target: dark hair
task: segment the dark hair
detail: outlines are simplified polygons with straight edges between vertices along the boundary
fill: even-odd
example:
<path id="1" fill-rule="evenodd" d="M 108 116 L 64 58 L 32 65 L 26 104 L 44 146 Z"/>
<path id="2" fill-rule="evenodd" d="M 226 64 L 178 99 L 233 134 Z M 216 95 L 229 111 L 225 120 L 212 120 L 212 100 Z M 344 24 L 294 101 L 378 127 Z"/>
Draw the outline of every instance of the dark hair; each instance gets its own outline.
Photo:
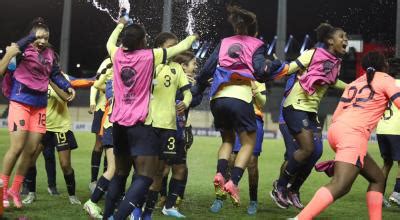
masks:
<path id="1" fill-rule="evenodd" d="M 168 32 L 162 32 L 158 34 L 155 39 L 154 43 L 154 47 L 157 48 L 161 47 L 167 40 L 172 39 L 178 41 L 178 39 L 176 35 L 172 33 Z"/>
<path id="2" fill-rule="evenodd" d="M 122 35 L 121 41 L 124 47 L 126 47 L 128 51 L 134 51 L 132 50 L 142 49 L 143 46 L 142 43 L 146 35 L 146 33 L 145 28 L 141 25 L 137 24 L 133 24 L 126 27 L 125 27 L 124 31 Z"/>
<path id="3" fill-rule="evenodd" d="M 238 6 L 229 5 L 228 4 L 227 9 L 229 16 L 228 15 L 228 20 L 232 25 L 235 30 L 236 34 L 254 36 L 258 31 L 258 24 L 256 15 L 254 13 L 247 10 L 243 9 Z"/>
<path id="4" fill-rule="evenodd" d="M 31 23 L 29 32 L 32 33 L 36 32 L 39 29 L 43 29 L 47 31 L 48 32 L 49 32 L 49 28 L 46 23 L 44 19 L 40 17 L 36 18 L 31 22 Z"/>
<path id="5" fill-rule="evenodd" d="M 180 64 L 185 64 L 187 65 L 191 60 L 195 58 L 195 56 L 193 52 L 189 51 L 184 51 L 186 52 L 183 52 L 177 55 L 173 58 L 173 61 Z"/>
<path id="6" fill-rule="evenodd" d="M 373 89 L 371 85 L 371 83 L 374 77 L 376 71 L 378 71 L 382 72 L 386 71 L 387 65 L 386 60 L 384 55 L 379 52 L 373 51 L 368 53 L 362 58 L 361 63 L 362 68 L 366 71 L 367 83 L 370 89 L 373 91 Z"/>
<path id="7" fill-rule="evenodd" d="M 388 60 L 389 67 L 388 74 L 394 77 L 398 76 L 400 73 L 400 58 L 392 58 Z"/>
<path id="8" fill-rule="evenodd" d="M 342 28 L 334 27 L 331 25 L 327 23 L 322 23 L 315 29 L 316 33 L 317 41 L 320 42 L 322 42 L 326 44 L 326 46 L 329 46 L 328 41 L 330 39 L 332 39 L 334 33 L 335 33 L 338 31 L 343 31 L 343 29 Z"/>

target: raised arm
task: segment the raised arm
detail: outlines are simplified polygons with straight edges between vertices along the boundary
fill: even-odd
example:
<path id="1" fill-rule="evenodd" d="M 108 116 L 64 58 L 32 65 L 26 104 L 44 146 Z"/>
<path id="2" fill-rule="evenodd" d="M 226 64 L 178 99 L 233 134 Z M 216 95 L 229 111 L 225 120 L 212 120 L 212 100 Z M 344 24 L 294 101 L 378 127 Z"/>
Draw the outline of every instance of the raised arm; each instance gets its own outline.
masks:
<path id="1" fill-rule="evenodd" d="M 120 23 L 119 23 L 114 30 L 110 36 L 108 40 L 106 45 L 108 53 L 113 61 L 115 53 L 116 52 L 118 48 L 116 44 L 117 44 L 117 42 L 118 38 L 124 27 L 124 24 Z"/>
<path id="2" fill-rule="evenodd" d="M 198 37 L 197 35 L 192 35 L 187 37 L 182 41 L 176 45 L 169 48 L 158 48 L 153 50 L 154 56 L 154 66 L 158 66 L 159 64 L 166 63 L 166 61 L 170 58 L 175 56 L 178 54 L 190 49 L 192 44 Z"/>

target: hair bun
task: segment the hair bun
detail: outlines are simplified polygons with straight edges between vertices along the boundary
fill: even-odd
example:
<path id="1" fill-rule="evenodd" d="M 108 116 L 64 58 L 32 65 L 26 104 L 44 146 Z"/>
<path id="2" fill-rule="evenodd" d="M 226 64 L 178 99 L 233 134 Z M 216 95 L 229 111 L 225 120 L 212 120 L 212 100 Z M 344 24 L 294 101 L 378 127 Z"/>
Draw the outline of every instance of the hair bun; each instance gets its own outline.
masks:
<path id="1" fill-rule="evenodd" d="M 45 24 L 45 20 L 41 17 L 36 17 L 38 18 L 35 18 L 32 22 L 33 25 L 38 25 L 36 24 L 40 25 L 44 25 Z"/>

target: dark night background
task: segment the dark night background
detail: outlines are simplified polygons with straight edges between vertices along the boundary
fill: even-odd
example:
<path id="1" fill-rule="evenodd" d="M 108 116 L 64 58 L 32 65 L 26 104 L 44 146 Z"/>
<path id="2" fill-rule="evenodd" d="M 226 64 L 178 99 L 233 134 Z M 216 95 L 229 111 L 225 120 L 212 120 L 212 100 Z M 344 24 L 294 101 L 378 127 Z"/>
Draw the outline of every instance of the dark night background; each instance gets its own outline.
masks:
<path id="1" fill-rule="evenodd" d="M 294 46 L 298 48 L 305 34 L 309 33 L 314 38 L 313 30 L 320 22 L 329 21 L 332 25 L 342 27 L 349 34 L 360 34 L 366 42 L 373 40 L 390 46 L 394 45 L 395 35 L 396 1 L 392 0 L 304 0 L 300 1 L 288 0 L 287 34 L 293 34 L 296 40 Z M 109 35 L 114 28 L 115 24 L 107 14 L 98 10 L 88 0 L 73 0 L 72 7 L 70 54 L 69 64 L 70 74 L 81 77 L 92 76 L 100 63 L 106 55 L 105 45 Z M 27 33 L 30 22 L 37 16 L 43 17 L 47 21 L 51 31 L 50 41 L 58 51 L 60 43 L 63 1 L 59 0 L 0 0 L 0 48 L 4 49 L 11 42 L 19 39 Z M 200 6 L 194 11 L 197 29 L 203 39 L 218 41 L 221 37 L 231 34 L 231 28 L 226 22 L 224 4 L 233 1 L 209 0 L 207 4 Z M 253 11 L 257 14 L 261 33 L 269 42 L 276 33 L 277 0 L 239 0 L 234 2 L 245 8 Z M 163 0 L 131 0 L 131 16 L 139 19 L 146 27 L 150 37 L 154 37 L 161 29 L 162 8 Z M 186 11 L 187 7 L 186 0 L 176 0 L 173 18 L 173 32 L 183 39 L 187 20 Z M 98 0 L 102 5 L 112 9 L 116 12 L 119 0 Z M 77 63 L 81 63 L 81 70 L 75 67 Z"/>

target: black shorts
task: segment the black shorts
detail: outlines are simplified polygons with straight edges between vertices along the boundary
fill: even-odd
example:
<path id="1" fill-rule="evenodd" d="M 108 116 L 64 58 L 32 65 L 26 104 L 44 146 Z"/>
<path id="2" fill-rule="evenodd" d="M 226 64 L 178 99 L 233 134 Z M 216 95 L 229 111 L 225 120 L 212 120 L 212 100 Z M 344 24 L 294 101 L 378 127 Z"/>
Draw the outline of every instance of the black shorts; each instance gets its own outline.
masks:
<path id="1" fill-rule="evenodd" d="M 292 106 L 287 106 L 289 107 L 284 107 L 282 111 L 284 119 L 289 130 L 292 135 L 295 135 L 300 133 L 302 129 L 311 130 L 315 132 L 319 131 L 321 127 L 318 120 L 317 115 L 316 113 L 299 110 L 294 109 Z"/>
<path id="2" fill-rule="evenodd" d="M 113 133 L 114 147 L 114 154 L 122 156 L 159 156 L 160 146 L 159 139 L 157 135 L 154 131 L 151 126 L 145 125 L 142 123 L 137 124 L 133 126 L 124 126 L 114 122 L 112 133 Z"/>
<path id="3" fill-rule="evenodd" d="M 55 147 L 58 151 L 73 150 L 77 148 L 78 148 L 78 146 L 75 138 L 73 132 L 69 130 L 66 133 L 62 132 L 55 132 L 47 131 L 43 137 L 41 141 L 45 148 L 46 147 L 53 148 Z"/>
<path id="4" fill-rule="evenodd" d="M 226 130 L 233 130 L 239 133 L 246 131 L 250 132 L 257 130 L 256 118 L 253 105 L 252 103 L 247 103 L 244 101 L 234 98 L 219 98 L 212 100 L 210 105 L 212 113 L 214 117 L 214 124 L 216 129 L 221 131 Z"/>
<path id="5" fill-rule="evenodd" d="M 100 108 L 100 110 L 95 111 L 94 114 L 91 130 L 92 133 L 99 134 L 99 133 L 101 129 L 102 124 L 101 124 L 104 113 L 104 110 L 103 112 Z"/>
<path id="6" fill-rule="evenodd" d="M 186 162 L 186 143 L 184 139 L 180 139 L 176 137 L 176 130 L 166 129 L 157 128 L 153 128 L 159 139 L 160 147 L 160 151 L 159 156 L 160 160 L 164 160 L 167 164 L 171 165 L 176 164 L 181 164 Z"/>
<path id="7" fill-rule="evenodd" d="M 382 158 L 386 160 L 400 161 L 400 135 L 389 135 L 377 134 L 377 138 L 381 155 Z"/>
<path id="8" fill-rule="evenodd" d="M 109 149 L 107 148 L 112 148 L 114 147 L 113 138 L 112 126 L 111 126 L 107 128 L 104 128 L 104 130 L 103 135 L 101 141 L 103 149 L 104 148 Z"/>

